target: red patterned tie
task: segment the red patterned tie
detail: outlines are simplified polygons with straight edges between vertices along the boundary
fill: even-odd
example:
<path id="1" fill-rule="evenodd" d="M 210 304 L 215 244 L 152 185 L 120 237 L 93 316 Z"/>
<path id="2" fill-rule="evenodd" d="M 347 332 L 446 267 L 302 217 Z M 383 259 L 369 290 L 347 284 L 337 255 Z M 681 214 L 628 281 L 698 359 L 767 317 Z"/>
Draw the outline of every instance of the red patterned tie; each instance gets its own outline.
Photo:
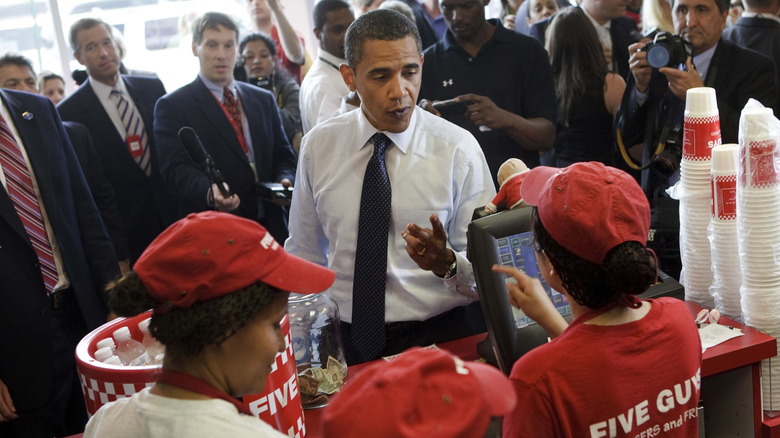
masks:
<path id="1" fill-rule="evenodd" d="M 0 161 L 6 182 L 8 194 L 28 235 L 39 260 L 42 274 L 47 293 L 52 293 L 58 280 L 58 276 L 51 246 L 47 235 L 37 197 L 33 186 L 32 179 L 22 152 L 4 118 L 0 115 Z"/>
<path id="2" fill-rule="evenodd" d="M 224 87 L 223 93 L 224 99 L 224 105 L 237 128 L 237 131 L 239 135 L 243 136 L 243 130 L 241 114 L 238 101 L 227 87 Z M 247 147 L 244 141 L 240 141 L 244 154 L 248 153 Z"/>

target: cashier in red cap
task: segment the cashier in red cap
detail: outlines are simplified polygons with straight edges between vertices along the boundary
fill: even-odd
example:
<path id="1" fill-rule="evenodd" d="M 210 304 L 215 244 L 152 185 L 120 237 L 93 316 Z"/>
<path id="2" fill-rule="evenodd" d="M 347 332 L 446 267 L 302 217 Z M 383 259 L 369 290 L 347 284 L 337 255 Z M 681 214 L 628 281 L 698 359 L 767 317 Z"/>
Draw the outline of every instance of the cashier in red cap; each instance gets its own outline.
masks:
<path id="1" fill-rule="evenodd" d="M 276 355 L 285 348 L 280 323 L 287 310 L 288 291 L 303 293 L 318 293 L 329 287 L 334 279 L 333 271 L 287 254 L 263 227 L 255 222 L 234 215 L 209 211 L 190 215 L 172 225 L 153 241 L 134 265 L 134 269 L 111 290 L 110 306 L 120 316 L 132 316 L 153 307 L 150 331 L 166 348 L 162 372 L 155 385 L 134 395 L 103 406 L 90 420 L 85 431 L 84 437 L 286 437 L 247 412 L 237 397 L 262 392 Z"/>
<path id="2" fill-rule="evenodd" d="M 503 373 L 490 365 L 462 360 L 444 351 L 416 347 L 408 350 L 390 361 L 383 361 L 369 366 L 348 383 L 331 401 L 322 416 L 323 438 L 497 438 L 501 436 L 501 417 L 511 411 L 517 400 L 509 381 Z"/>
<path id="3" fill-rule="evenodd" d="M 700 388 L 701 346 L 696 326 L 686 306 L 678 300 L 669 298 L 642 301 L 636 296 L 646 291 L 656 278 L 656 258 L 646 247 L 650 218 L 649 205 L 641 189 L 632 177 L 620 170 L 592 162 L 575 164 L 563 169 L 538 167 L 528 173 L 521 188 L 522 198 L 535 207 L 532 222 L 537 262 L 543 277 L 551 287 L 565 296 L 571 305 L 573 320 L 568 326 L 553 307 L 539 281 L 511 268 L 495 266 L 494 271 L 509 274 L 515 280 L 507 283 L 510 302 L 542 325 L 554 340 L 524 355 L 515 363 L 510 374 L 518 399 L 516 409 L 504 418 L 503 437 L 632 437 L 636 436 L 687 437 L 698 436 L 697 408 Z"/>

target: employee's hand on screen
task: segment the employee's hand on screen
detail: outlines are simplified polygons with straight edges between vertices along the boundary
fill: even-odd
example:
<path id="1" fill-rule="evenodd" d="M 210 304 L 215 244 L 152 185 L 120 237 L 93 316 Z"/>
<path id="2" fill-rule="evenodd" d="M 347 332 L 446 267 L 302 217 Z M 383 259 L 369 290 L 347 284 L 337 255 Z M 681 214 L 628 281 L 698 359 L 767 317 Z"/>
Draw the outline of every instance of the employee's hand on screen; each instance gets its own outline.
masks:
<path id="1" fill-rule="evenodd" d="M 8 389 L 4 383 L 0 379 L 0 422 L 4 422 L 14 420 L 18 418 L 16 411 Z"/>
<path id="2" fill-rule="evenodd" d="M 407 229 L 402 232 L 402 236 L 406 243 L 406 250 L 409 255 L 417 264 L 422 269 L 431 271 L 440 277 L 444 276 L 449 268 L 455 260 L 455 256 L 452 251 L 446 246 L 447 242 L 447 237 L 442 224 L 436 214 L 432 214 L 429 219 L 431 223 L 432 228 L 423 228 L 413 223 L 407 225 Z"/>
<path id="3" fill-rule="evenodd" d="M 510 304 L 519 309 L 542 326 L 551 338 L 555 338 L 565 330 L 567 323 L 556 309 L 543 287 L 538 279 L 529 276 L 516 268 L 499 265 L 493 265 L 492 271 L 510 275 L 514 281 L 508 280 L 506 284 Z"/>

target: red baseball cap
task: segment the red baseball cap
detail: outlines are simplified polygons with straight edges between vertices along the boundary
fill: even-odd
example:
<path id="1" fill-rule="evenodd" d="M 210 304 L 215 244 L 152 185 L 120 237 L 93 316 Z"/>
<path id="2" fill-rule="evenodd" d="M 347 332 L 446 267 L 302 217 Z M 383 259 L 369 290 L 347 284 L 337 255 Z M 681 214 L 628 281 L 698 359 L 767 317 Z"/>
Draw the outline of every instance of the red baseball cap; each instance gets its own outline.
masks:
<path id="1" fill-rule="evenodd" d="M 500 417 L 512 411 L 516 403 L 516 395 L 510 382 L 504 374 L 490 365 L 464 361 L 444 351 L 424 349 L 414 347 L 391 361 L 370 365 L 347 384 L 330 402 L 323 412 L 322 421 L 324 438 L 380 438 L 423 437 L 470 438 L 484 436 L 492 417 Z"/>
<path id="2" fill-rule="evenodd" d="M 176 222 L 160 234 L 146 249 L 133 267 L 150 294 L 161 302 L 177 308 L 187 308 L 195 303 L 221 297 L 260 281 L 285 291 L 308 294 L 324 291 L 333 283 L 336 274 L 331 270 L 286 253 L 281 245 L 258 223 L 232 214 L 208 211 L 191 214 Z"/>
<path id="3" fill-rule="evenodd" d="M 541 222 L 554 240 L 567 250 L 584 259 L 597 264 L 602 264 L 607 253 L 616 246 L 627 241 L 636 241 L 646 246 L 650 223 L 650 207 L 644 192 L 632 177 L 623 171 L 597 162 L 580 162 L 562 169 L 542 166 L 532 169 L 526 176 L 521 187 L 521 195 L 528 204 L 537 206 Z"/>

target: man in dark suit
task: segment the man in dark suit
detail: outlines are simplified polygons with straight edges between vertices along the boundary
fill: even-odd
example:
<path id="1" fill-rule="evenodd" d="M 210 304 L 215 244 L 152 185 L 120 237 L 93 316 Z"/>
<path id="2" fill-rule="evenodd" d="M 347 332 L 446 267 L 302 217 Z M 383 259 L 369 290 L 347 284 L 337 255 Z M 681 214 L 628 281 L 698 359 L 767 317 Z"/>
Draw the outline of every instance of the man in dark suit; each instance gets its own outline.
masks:
<path id="1" fill-rule="evenodd" d="M 771 59 L 775 63 L 776 83 L 778 87 L 778 93 L 780 93 L 780 59 L 780 19 L 777 15 L 780 5 L 777 0 L 744 0 L 744 5 L 746 9 L 735 24 L 723 30 L 723 39 L 736 44 L 742 47 L 751 49 L 763 54 Z"/>
<path id="2" fill-rule="evenodd" d="M 637 29 L 636 22 L 632 19 L 625 16 L 626 3 L 622 0 L 583 0 L 579 5 L 590 19 L 594 26 L 604 49 L 608 64 L 609 71 L 617 72 L 625 79 L 630 75 L 628 46 L 636 41 Z M 545 45 L 545 32 L 554 16 L 531 25 L 529 34 Z"/>
<path id="3" fill-rule="evenodd" d="M 3 188 L 0 192 L 0 296 L 0 437 L 46 437 L 67 435 L 80 432 L 86 422 L 85 407 L 75 368 L 74 349 L 79 340 L 91 330 L 106 322 L 107 313 L 103 287 L 119 276 L 115 253 L 90 194 L 78 162 L 55 109 L 47 98 L 23 92 L 0 90 L 2 105 L 0 109 L 0 162 Z M 28 180 L 26 192 L 20 189 L 20 173 L 26 173 Z M 21 205 L 18 193 L 28 193 L 26 207 Z M 16 150 L 17 166 L 9 156 Z"/>
<path id="4" fill-rule="evenodd" d="M 105 176 L 88 130 L 84 125 L 74 122 L 62 122 L 78 159 L 85 178 L 109 235 L 114 245 L 115 252 L 120 262 L 120 269 L 123 273 L 129 271 L 129 263 L 123 261 L 129 258 L 124 225 L 118 209 L 113 189 Z M 19 91 L 25 91 L 36 94 L 41 94 L 37 87 L 37 82 L 31 61 L 22 56 L 7 54 L 0 58 L 0 88 L 13 89 Z"/>
<path id="5" fill-rule="evenodd" d="M 154 106 L 158 98 L 165 94 L 164 86 L 158 78 L 126 76 L 119 74 L 119 53 L 108 24 L 96 19 L 81 19 L 72 25 L 70 31 L 70 42 L 77 60 L 87 68 L 90 79 L 57 106 L 63 120 L 81 123 L 89 129 L 105 173 L 113 187 L 124 224 L 131 264 L 137 259 L 149 243 L 169 224 L 175 220 L 173 201 L 160 175 L 152 132 Z"/>
<path id="6" fill-rule="evenodd" d="M 191 83 L 161 98 L 155 109 L 154 135 L 157 143 L 162 174 L 168 185 L 178 197 L 180 216 L 212 208 L 233 213 L 257 221 L 266 227 L 280 243 L 287 239 L 287 223 L 282 207 L 259 199 L 256 188 L 258 182 L 278 182 L 288 187 L 294 182 L 296 158 L 284 133 L 277 105 L 272 94 L 253 85 L 233 80 L 232 72 L 236 61 L 238 29 L 232 19 L 222 13 L 208 13 L 193 24 L 193 53 L 199 58 L 200 70 L 198 77 Z M 193 128 L 225 179 L 233 196 L 225 197 L 211 184 L 199 158 L 190 155 L 177 138 L 177 133 L 183 127 Z"/>
<path id="7" fill-rule="evenodd" d="M 659 143 L 664 143 L 666 148 L 681 151 L 685 101 L 687 90 L 696 87 L 709 86 L 716 90 L 722 139 L 722 143 L 737 143 L 740 112 L 750 98 L 758 99 L 765 107 L 776 108 L 777 100 L 774 65 L 768 58 L 756 52 L 742 48 L 720 38 L 729 12 L 729 0 L 675 0 L 672 12 L 676 32 L 692 45 L 692 56 L 687 58 L 685 68 L 667 67 L 656 70 L 649 66 L 645 52 L 641 50 L 649 40 L 645 39 L 630 46 L 632 74 L 629 78 L 617 120 L 618 133 L 625 145 L 643 144 L 643 165 L 650 164 Z M 664 190 L 679 179 L 679 171 L 663 175 L 646 168 L 641 174 L 641 185 L 650 199 L 654 212 L 659 213 L 658 206 L 676 202 L 664 197 Z M 657 252 L 673 254 L 670 261 L 659 255 L 662 270 L 673 275 L 679 272 L 679 251 L 675 248 L 656 248 Z M 671 210 L 657 221 L 672 221 L 666 226 L 679 227 L 676 207 L 672 206 Z"/>

